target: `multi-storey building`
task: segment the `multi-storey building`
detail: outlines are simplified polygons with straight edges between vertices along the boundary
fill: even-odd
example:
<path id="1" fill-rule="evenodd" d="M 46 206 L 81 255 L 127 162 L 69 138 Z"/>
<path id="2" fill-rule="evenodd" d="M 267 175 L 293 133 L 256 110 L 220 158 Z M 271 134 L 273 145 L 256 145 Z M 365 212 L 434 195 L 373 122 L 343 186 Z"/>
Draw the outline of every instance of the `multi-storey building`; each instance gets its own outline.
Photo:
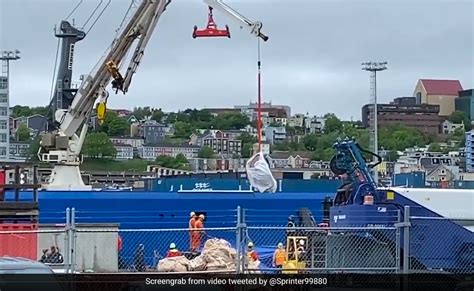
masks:
<path id="1" fill-rule="evenodd" d="M 470 130 L 472 131 L 466 132 L 465 145 L 465 152 L 466 168 L 466 172 L 473 173 L 474 173 L 474 130 Z"/>
<path id="2" fill-rule="evenodd" d="M 10 159 L 26 160 L 27 159 L 29 154 L 30 142 L 25 142 L 11 141 L 10 144 Z"/>
<path id="3" fill-rule="evenodd" d="M 303 152 L 305 151 L 291 153 L 286 151 L 275 151 L 269 155 L 268 160 L 271 168 L 309 168 L 311 163 L 312 152 Z"/>
<path id="4" fill-rule="evenodd" d="M 110 141 L 115 144 L 124 144 L 132 146 L 133 148 L 137 148 L 143 146 L 144 142 L 144 139 L 140 137 L 126 137 L 116 136 L 114 137 L 110 137 Z"/>
<path id="5" fill-rule="evenodd" d="M 9 147 L 10 139 L 9 118 L 9 114 L 8 89 L 8 81 L 7 77 L 0 76 L 0 161 L 9 159 Z"/>
<path id="6" fill-rule="evenodd" d="M 150 144 L 155 144 L 162 143 L 167 135 L 169 135 L 169 133 L 171 129 L 169 126 L 159 123 L 154 120 L 148 120 L 141 124 L 140 130 L 141 134 L 140 134 L 144 139 L 145 143 Z"/>
<path id="7" fill-rule="evenodd" d="M 463 111 L 472 123 L 474 123 L 474 92 L 473 88 L 468 90 L 460 91 L 459 93 L 459 97 L 455 99 L 455 110 L 458 111 Z"/>
<path id="8" fill-rule="evenodd" d="M 415 128 L 422 132 L 437 135 L 439 131 L 440 120 L 438 114 L 440 109 L 439 105 L 417 104 L 414 97 L 399 97 L 389 104 L 377 104 L 378 126 L 380 128 L 389 125 L 396 125 L 400 124 L 408 127 Z M 371 123 L 373 104 L 367 104 L 362 107 L 362 122 L 364 127 L 368 128 Z"/>
<path id="9" fill-rule="evenodd" d="M 452 134 L 458 130 L 460 129 L 464 131 L 465 126 L 464 123 L 459 123 L 461 124 L 454 123 L 448 120 L 445 120 L 441 125 L 441 133 L 444 134 Z"/>
<path id="10" fill-rule="evenodd" d="M 295 115 L 288 118 L 288 123 L 287 121 L 288 126 L 293 127 L 298 127 L 302 128 L 304 126 L 305 122 L 305 118 L 306 118 L 304 114 L 295 114 Z"/>
<path id="11" fill-rule="evenodd" d="M 183 154 L 187 158 L 194 158 L 198 157 L 198 154 L 200 150 L 200 146 L 186 145 L 171 145 L 149 144 L 145 144 L 138 148 L 138 155 L 142 158 L 148 160 L 154 160 L 158 157 L 163 155 L 166 156 L 175 157 L 179 154 Z"/>
<path id="12" fill-rule="evenodd" d="M 286 141 L 286 128 L 282 126 L 278 127 L 267 126 L 264 130 L 265 137 L 265 141 L 271 145 L 283 143 Z"/>
<path id="13" fill-rule="evenodd" d="M 121 143 L 114 143 L 114 147 L 116 150 L 116 154 L 115 159 L 120 160 L 124 160 L 133 159 L 134 155 L 134 151 L 133 147 L 129 144 Z"/>
<path id="14" fill-rule="evenodd" d="M 440 107 L 439 114 L 440 116 L 447 117 L 453 113 L 455 109 L 455 101 L 458 97 L 458 92 L 463 90 L 461 83 L 457 80 L 440 80 L 424 79 L 420 79 L 417 83 L 414 93 L 413 97 L 417 98 L 416 99 L 416 104 L 424 104 L 437 105 Z"/>
<path id="15" fill-rule="evenodd" d="M 233 138 L 231 134 L 224 131 L 216 131 L 215 134 L 211 133 L 203 137 L 202 138 L 202 145 L 210 147 L 216 154 L 224 158 L 229 158 L 239 156 L 241 155 L 242 145 L 242 141 L 237 139 Z"/>

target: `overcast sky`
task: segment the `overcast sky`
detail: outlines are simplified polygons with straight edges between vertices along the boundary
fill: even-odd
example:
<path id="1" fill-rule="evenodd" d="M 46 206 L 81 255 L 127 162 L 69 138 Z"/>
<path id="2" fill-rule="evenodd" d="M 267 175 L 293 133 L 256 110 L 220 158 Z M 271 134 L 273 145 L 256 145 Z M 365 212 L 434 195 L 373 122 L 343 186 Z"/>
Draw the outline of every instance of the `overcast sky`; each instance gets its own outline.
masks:
<path id="1" fill-rule="evenodd" d="M 271 39 L 262 45 L 263 100 L 276 104 L 289 104 L 293 113 L 323 114 L 331 111 L 345 119 L 360 119 L 360 107 L 369 101 L 369 73 L 361 70 L 361 62 L 371 60 L 387 60 L 389 69 L 378 75 L 379 99 L 385 102 L 399 96 L 411 96 L 418 78 L 459 79 L 464 88 L 474 88 L 474 22 L 474 0 L 277 0 L 226 0 L 228 4 L 249 18 L 264 22 L 263 30 Z M 191 35 L 194 24 L 204 28 L 207 20 L 207 6 L 199 0 L 173 0 L 160 20 L 127 95 L 114 95 L 108 100 L 111 108 L 131 108 L 135 106 L 154 106 L 167 111 L 187 108 L 218 107 L 230 107 L 255 101 L 257 96 L 256 77 L 257 40 L 217 11 L 214 12 L 217 25 L 222 28 L 227 23 L 230 27 L 232 38 L 204 39 L 192 39 Z M 11 105 L 19 104 L 33 106 L 46 105 L 49 101 L 57 41 L 53 33 L 53 27 L 63 19 L 80 0 L 0 0 L 0 49 L 20 49 L 22 59 L 11 64 Z M 131 0 L 113 0 L 109 7 L 85 39 L 76 44 L 74 66 L 75 77 L 90 72 L 111 42 Z M 72 17 L 80 27 L 99 1 L 85 0 Z"/>

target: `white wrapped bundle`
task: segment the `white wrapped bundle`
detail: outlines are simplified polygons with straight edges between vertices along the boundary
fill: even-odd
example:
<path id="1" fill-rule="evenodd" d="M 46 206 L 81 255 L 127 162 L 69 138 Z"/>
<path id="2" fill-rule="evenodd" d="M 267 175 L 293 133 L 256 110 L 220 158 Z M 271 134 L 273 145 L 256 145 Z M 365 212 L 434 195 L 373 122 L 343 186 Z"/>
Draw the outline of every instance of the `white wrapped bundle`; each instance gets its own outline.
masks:
<path id="1" fill-rule="evenodd" d="M 264 157 L 263 152 L 259 152 L 253 156 L 247 161 L 246 168 L 247 176 L 249 181 L 252 186 L 257 189 L 260 193 L 267 192 L 275 193 L 277 189 L 277 183 L 273 176 L 270 168 Z"/>

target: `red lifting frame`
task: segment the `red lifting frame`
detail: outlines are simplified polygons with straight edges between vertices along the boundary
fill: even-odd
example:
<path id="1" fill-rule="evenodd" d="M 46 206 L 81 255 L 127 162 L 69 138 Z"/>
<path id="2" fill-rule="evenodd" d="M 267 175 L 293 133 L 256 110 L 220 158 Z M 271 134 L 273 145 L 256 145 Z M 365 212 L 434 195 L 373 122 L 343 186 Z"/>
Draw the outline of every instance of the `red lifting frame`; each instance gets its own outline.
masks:
<path id="1" fill-rule="evenodd" d="M 226 37 L 230 38 L 230 33 L 229 28 L 226 24 L 225 29 L 219 30 L 213 19 L 212 10 L 213 8 L 209 6 L 208 22 L 207 27 L 207 28 L 200 30 L 199 31 L 197 26 L 194 26 L 193 37 L 193 38 L 202 37 Z"/>

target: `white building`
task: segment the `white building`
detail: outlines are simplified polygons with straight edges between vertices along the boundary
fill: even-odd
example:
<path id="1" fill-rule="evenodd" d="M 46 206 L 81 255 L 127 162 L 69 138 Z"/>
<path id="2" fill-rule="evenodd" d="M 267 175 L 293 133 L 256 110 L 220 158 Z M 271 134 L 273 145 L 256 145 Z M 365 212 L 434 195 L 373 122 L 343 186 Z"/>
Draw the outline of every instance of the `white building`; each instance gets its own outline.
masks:
<path id="1" fill-rule="evenodd" d="M 115 159 L 118 160 L 126 160 L 133 159 L 133 148 L 131 145 L 127 144 L 125 144 L 115 143 L 114 146 L 116 153 Z"/>
<path id="2" fill-rule="evenodd" d="M 459 124 L 453 123 L 448 120 L 445 120 L 442 124 L 442 133 L 445 134 L 454 134 L 457 129 L 461 129 L 464 130 L 464 123 Z"/>

